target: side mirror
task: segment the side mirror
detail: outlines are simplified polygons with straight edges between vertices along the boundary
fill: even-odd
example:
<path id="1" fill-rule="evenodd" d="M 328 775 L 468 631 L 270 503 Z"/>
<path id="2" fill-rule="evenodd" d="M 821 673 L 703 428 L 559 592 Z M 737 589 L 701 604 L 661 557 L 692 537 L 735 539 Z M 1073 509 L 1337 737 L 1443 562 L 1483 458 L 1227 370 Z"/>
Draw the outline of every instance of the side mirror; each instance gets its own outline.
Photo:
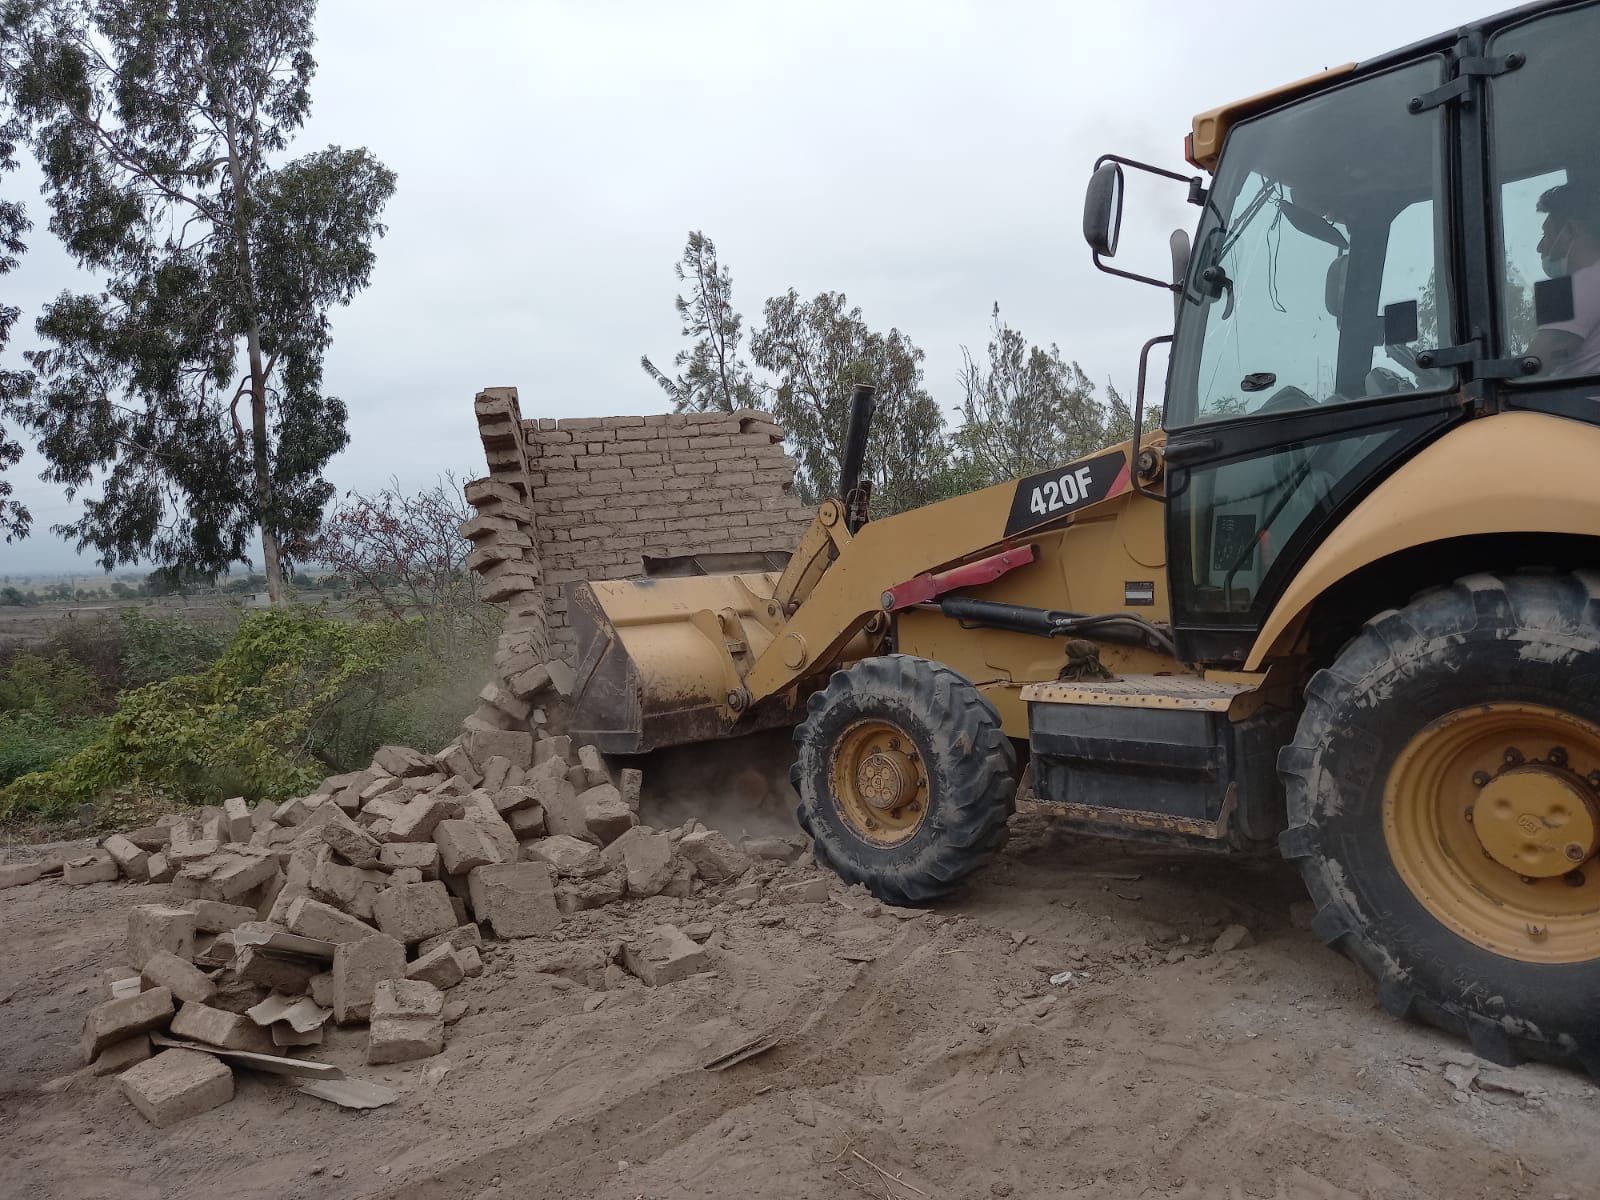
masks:
<path id="1" fill-rule="evenodd" d="M 1178 229 L 1173 231 L 1169 238 L 1169 249 L 1171 261 L 1175 311 L 1180 310 L 1184 299 L 1184 291 L 1188 275 L 1191 253 L 1191 240 L 1186 230 Z"/>
<path id="2" fill-rule="evenodd" d="M 1123 177 L 1120 165 L 1112 160 L 1101 165 L 1094 171 L 1086 191 L 1083 221 L 1083 236 L 1096 256 L 1113 257 L 1116 252 L 1122 214 L 1123 190 Z"/>

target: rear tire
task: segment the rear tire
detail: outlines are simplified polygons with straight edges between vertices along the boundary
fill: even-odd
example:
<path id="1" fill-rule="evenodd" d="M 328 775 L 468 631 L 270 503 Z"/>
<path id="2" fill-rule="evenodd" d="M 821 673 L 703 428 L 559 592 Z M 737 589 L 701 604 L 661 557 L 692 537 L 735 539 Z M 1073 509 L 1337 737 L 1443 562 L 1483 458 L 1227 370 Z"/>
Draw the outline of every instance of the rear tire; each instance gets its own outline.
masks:
<path id="1" fill-rule="evenodd" d="M 800 796 L 797 818 L 813 840 L 815 857 L 849 883 L 862 883 L 879 899 L 895 905 L 918 905 L 951 891 L 1003 845 L 1015 794 L 1015 755 L 996 712 L 969 681 L 947 666 L 912 656 L 892 655 L 866 659 L 834 674 L 825 688 L 810 698 L 806 719 L 795 731 L 797 758 L 790 777 Z"/>
<path id="2" fill-rule="evenodd" d="M 1301 872 L 1317 908 L 1313 930 L 1378 980 L 1384 1008 L 1468 1037 L 1478 1055 L 1505 1064 L 1528 1057 L 1600 1068 L 1600 859 L 1594 856 L 1600 799 L 1600 574 L 1467 578 L 1373 619 L 1308 686 L 1296 737 L 1278 758 L 1288 797 L 1289 825 L 1280 847 Z"/>

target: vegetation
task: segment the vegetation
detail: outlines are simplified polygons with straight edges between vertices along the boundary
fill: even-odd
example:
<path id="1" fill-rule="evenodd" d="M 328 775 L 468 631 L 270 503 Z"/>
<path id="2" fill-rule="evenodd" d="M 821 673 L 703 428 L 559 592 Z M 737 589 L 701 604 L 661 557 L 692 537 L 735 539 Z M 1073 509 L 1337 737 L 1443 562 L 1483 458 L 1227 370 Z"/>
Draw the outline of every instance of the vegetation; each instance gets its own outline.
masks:
<path id="1" fill-rule="evenodd" d="M 1054 465 L 1132 436 L 1132 414 L 1115 389 L 1108 386 L 1104 403 L 1078 364 L 1064 359 L 1058 347 L 1032 345 L 993 309 L 991 336 L 982 362 L 963 349 L 961 427 L 947 432 L 943 413 L 923 383 L 923 351 L 898 329 L 875 331 L 841 292 L 827 292 L 803 301 L 793 289 L 765 301 L 762 324 L 751 336 L 748 360 L 742 348 L 743 320 L 734 304 L 732 272 L 717 257 L 715 244 L 700 231 L 692 231 L 674 273 L 688 289 L 675 300 L 683 335 L 691 344 L 673 358 L 678 374 L 669 376 L 646 355 L 640 365 L 682 411 L 733 411 L 746 407 L 770 411 L 785 430 L 797 462 L 796 489 L 810 503 L 833 490 L 838 477 L 848 422 L 849 396 L 858 382 L 877 386 L 877 415 L 869 438 L 864 475 L 873 485 L 872 508 L 876 516 L 897 512 Z"/>
<path id="2" fill-rule="evenodd" d="M 197 0 L 174 9 L 168 0 L 18 0 L 2 9 L 0 87 L 44 174 L 52 228 L 81 268 L 104 273 L 104 287 L 89 294 L 64 294 L 46 308 L 36 327 L 49 346 L 27 356 L 38 378 L 6 404 L 49 461 L 48 478 L 74 493 L 95 485 L 78 519 L 57 530 L 96 552 L 106 569 L 148 556 L 170 568 L 215 572 L 246 559 L 248 538 L 258 532 L 267 592 L 281 600 L 283 560 L 299 558 L 334 490 L 321 471 L 347 442 L 345 405 L 322 391 L 322 363 L 330 339 L 328 313 L 366 286 L 395 176 L 365 150 L 330 147 L 285 162 L 282 156 L 310 110 L 314 0 Z"/>

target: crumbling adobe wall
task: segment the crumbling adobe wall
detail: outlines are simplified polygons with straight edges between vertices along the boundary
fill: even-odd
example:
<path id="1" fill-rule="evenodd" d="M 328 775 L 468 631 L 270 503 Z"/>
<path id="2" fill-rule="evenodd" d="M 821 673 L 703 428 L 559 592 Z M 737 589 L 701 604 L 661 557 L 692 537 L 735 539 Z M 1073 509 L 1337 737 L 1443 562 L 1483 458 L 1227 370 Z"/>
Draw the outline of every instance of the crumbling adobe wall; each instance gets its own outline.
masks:
<path id="1" fill-rule="evenodd" d="M 516 388 L 502 387 L 479 392 L 474 405 L 490 476 L 467 485 L 467 497 L 478 513 L 462 530 L 476 544 L 468 563 L 481 577 L 484 597 L 508 610 L 495 663 L 500 682 L 487 687 L 468 727 L 516 728 L 544 723 L 547 693 L 566 694 L 571 682 L 572 638 L 564 586 L 584 579 L 627 578 L 645 575 L 645 559 L 718 554 L 788 554 L 811 520 L 811 510 L 790 492 L 796 464 L 781 449 L 782 430 L 764 413 L 754 411 L 538 420 L 523 418 Z"/>

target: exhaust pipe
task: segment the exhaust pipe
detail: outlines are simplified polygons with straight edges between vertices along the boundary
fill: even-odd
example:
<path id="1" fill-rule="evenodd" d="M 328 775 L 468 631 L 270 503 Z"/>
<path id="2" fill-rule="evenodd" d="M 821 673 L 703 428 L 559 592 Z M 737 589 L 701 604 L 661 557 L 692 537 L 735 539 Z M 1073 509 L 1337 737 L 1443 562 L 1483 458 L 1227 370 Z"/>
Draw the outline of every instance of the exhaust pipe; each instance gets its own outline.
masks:
<path id="1" fill-rule="evenodd" d="M 853 536 L 865 522 L 870 494 L 870 484 L 862 486 L 860 480 L 867 440 L 875 408 L 875 386 L 868 384 L 856 384 L 850 400 L 850 416 L 843 459 L 839 493 L 846 509 L 846 527 Z"/>

